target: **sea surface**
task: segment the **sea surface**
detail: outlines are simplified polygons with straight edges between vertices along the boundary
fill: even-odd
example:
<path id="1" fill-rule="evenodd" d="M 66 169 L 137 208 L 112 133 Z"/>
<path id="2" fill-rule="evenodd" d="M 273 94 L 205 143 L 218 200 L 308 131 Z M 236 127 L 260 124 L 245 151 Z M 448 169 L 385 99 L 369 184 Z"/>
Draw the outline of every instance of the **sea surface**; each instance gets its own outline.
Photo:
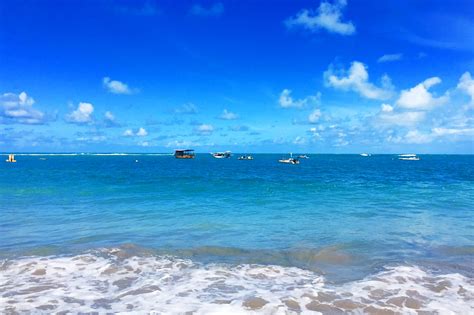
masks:
<path id="1" fill-rule="evenodd" d="M 215 159 L 208 154 L 198 154 L 195 160 L 178 160 L 166 154 L 17 154 L 17 163 L 0 162 L 0 313 L 113 312 L 181 314 L 238 314 L 242 313 L 293 314 L 318 312 L 326 314 L 432 314 L 474 314 L 474 155 L 420 155 L 421 161 L 400 161 L 396 155 L 310 155 L 298 165 L 280 164 L 281 154 L 254 154 L 254 160 Z"/>

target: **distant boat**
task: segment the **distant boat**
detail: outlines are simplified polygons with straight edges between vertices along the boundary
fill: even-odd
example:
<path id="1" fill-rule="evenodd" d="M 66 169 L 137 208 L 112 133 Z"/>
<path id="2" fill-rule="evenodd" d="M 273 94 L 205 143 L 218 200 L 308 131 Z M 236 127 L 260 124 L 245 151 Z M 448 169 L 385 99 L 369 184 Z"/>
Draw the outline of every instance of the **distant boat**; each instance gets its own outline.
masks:
<path id="1" fill-rule="evenodd" d="M 238 160 L 253 160 L 253 157 L 250 155 L 243 155 L 239 157 L 238 156 Z"/>
<path id="2" fill-rule="evenodd" d="M 305 155 L 299 155 L 298 158 L 301 159 L 309 159 L 309 156 Z"/>
<path id="3" fill-rule="evenodd" d="M 300 162 L 298 158 L 293 158 L 293 156 L 291 152 L 290 154 L 290 158 L 286 159 L 280 159 L 279 161 L 280 163 L 291 164 L 299 164 Z"/>
<path id="4" fill-rule="evenodd" d="M 361 153 L 360 156 L 364 157 L 368 157 L 372 155 L 368 153 Z"/>
<path id="5" fill-rule="evenodd" d="M 213 157 L 218 159 L 229 158 L 231 157 L 231 152 L 229 151 L 224 151 L 226 152 L 221 152 L 211 153 L 211 154 Z"/>
<path id="6" fill-rule="evenodd" d="M 399 160 L 412 161 L 417 161 L 421 159 L 415 154 L 400 154 L 398 158 Z"/>
<path id="7" fill-rule="evenodd" d="M 17 162 L 15 159 L 15 158 L 14 154 L 9 154 L 8 159 L 7 158 L 6 162 L 13 163 Z"/>
<path id="8" fill-rule="evenodd" d="M 177 149 L 179 150 L 175 150 L 174 156 L 178 159 L 194 159 L 195 157 L 195 155 L 194 150 L 190 149 Z"/>

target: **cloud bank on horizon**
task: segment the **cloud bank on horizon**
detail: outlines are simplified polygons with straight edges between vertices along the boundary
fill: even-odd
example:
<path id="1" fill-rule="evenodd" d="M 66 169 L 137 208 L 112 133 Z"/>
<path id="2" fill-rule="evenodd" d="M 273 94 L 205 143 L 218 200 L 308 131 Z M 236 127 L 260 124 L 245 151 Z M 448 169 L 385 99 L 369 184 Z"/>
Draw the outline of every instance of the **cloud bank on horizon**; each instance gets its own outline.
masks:
<path id="1" fill-rule="evenodd" d="M 172 4 L 149 0 L 131 2 L 103 1 L 84 3 L 77 1 L 40 2 L 28 0 L 23 3 L 3 0 L 0 4 L 0 108 L 0 151 L 108 151 L 160 152 L 179 147 L 190 147 L 202 152 L 221 150 L 264 152 L 360 152 L 391 153 L 415 151 L 421 153 L 474 153 L 474 42 L 470 40 L 474 31 L 474 10 L 468 1 L 442 3 L 420 0 L 416 7 L 396 1 L 367 3 L 356 0 L 284 1 L 277 7 L 269 1 L 235 3 L 230 1 L 201 2 Z M 28 23 L 18 26 L 15 13 L 23 13 Z M 48 19 L 50 10 L 57 12 L 58 19 Z"/>

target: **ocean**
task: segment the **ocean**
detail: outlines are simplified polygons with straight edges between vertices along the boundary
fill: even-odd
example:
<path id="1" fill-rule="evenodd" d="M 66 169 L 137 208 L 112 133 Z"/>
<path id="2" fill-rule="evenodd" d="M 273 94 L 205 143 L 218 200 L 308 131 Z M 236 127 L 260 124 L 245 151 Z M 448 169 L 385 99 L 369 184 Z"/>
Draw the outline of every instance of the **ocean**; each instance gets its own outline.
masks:
<path id="1" fill-rule="evenodd" d="M 4 313 L 111 312 L 182 314 L 233 314 L 248 313 L 277 314 L 321 313 L 386 314 L 465 314 L 474 313 L 474 157 L 467 155 L 420 155 L 420 161 L 400 161 L 396 155 L 334 155 L 314 154 L 297 165 L 277 163 L 286 154 L 254 154 L 254 160 L 214 159 L 210 154 L 198 154 L 195 160 L 179 160 L 168 154 L 17 154 L 15 163 L 0 163 L 0 308 Z"/>

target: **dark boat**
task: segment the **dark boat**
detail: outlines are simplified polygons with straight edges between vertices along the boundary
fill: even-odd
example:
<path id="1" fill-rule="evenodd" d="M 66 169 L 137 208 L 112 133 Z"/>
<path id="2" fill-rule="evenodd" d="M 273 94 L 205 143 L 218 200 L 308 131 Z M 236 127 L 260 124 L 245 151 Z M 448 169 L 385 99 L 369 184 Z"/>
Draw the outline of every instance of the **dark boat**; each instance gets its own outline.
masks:
<path id="1" fill-rule="evenodd" d="M 194 150 L 190 149 L 185 149 L 187 150 L 175 150 L 174 156 L 178 159 L 194 159 L 195 157 L 195 155 Z"/>

